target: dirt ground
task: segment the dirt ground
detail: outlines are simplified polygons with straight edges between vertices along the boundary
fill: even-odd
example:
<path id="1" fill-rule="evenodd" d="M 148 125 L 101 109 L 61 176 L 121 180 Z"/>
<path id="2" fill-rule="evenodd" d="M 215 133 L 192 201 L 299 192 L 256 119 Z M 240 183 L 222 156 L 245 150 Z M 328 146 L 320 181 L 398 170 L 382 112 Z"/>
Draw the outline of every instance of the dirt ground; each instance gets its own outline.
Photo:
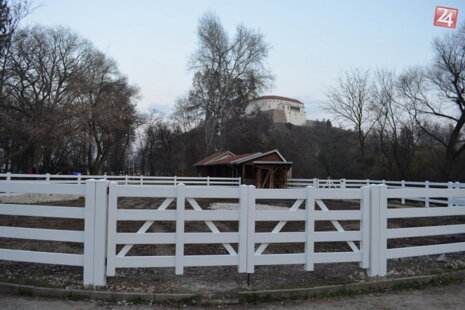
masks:
<path id="1" fill-rule="evenodd" d="M 109 277 L 106 289 L 118 291 L 165 292 L 190 292 L 204 294 L 211 294 L 213 299 L 219 294 L 223 297 L 237 297 L 238 290 L 283 288 L 288 287 L 307 287 L 372 280 L 366 276 L 366 272 L 355 263 L 344 263 L 340 264 L 316 264 L 314 272 L 305 272 L 302 265 L 257 266 L 255 273 L 250 275 L 237 273 L 237 267 L 204 267 L 186 268 L 184 275 L 178 276 L 174 274 L 174 268 L 117 269 L 117 277 Z M 82 268 L 76 267 L 0 261 L 0 281 L 52 287 L 82 288 Z M 416 275 L 437 273 L 465 268 L 465 255 L 461 253 L 447 254 L 446 260 L 437 260 L 438 255 L 421 257 L 389 260 L 387 277 L 402 277 Z M 82 220 L 5 216 L 0 216 L 0 226 L 35 227 L 74 230 L 82 230 L 84 225 Z M 50 242 L 16 239 L 0 239 L 0 248 L 18 249 L 70 253 L 83 253 L 83 246 L 78 243 Z M 465 217 L 444 217 L 438 218 L 404 219 L 389 222 L 389 227 L 406 227 L 436 225 L 458 223 L 465 223 Z M 401 247 L 405 246 L 465 241 L 465 235 L 453 235 L 445 237 L 410 238 L 390 240 L 388 247 Z M 127 255 L 174 255 L 174 245 L 135 245 Z M 119 208 L 156 209 L 163 200 L 143 198 L 119 199 Z M 225 248 L 221 245 L 185 245 L 185 255 L 216 254 L 227 254 Z M 298 253 L 304 250 L 303 244 L 271 244 L 264 253 Z M 345 242 L 317 243 L 315 248 L 316 252 L 343 251 L 351 251 Z M 328 209 L 358 209 L 358 201 L 324 201 Z M 147 232 L 175 232 L 175 222 L 156 222 Z M 56 206 L 84 206 L 83 198 L 64 201 L 41 202 L 36 204 Z M 118 232 L 135 232 L 144 222 L 118 222 Z M 186 222 L 185 232 L 209 232 L 208 227 L 202 222 Z M 238 231 L 238 222 L 214 222 L 221 232 Z M 282 231 L 304 231 L 304 221 L 300 222 L 289 222 Z M 256 231 L 271 231 L 278 222 L 259 222 L 256 227 Z M 316 223 L 316 231 L 335 231 L 334 226 L 328 221 Z M 294 201 L 264 201 L 258 202 L 279 207 L 290 207 Z M 355 221 L 341 221 L 341 225 L 347 230 L 359 230 L 359 223 Z M 209 200 L 196 200 L 202 208 L 208 209 L 213 201 Z M 224 203 L 234 203 L 234 201 L 220 201 Z M 168 209 L 175 208 L 173 202 Z"/>

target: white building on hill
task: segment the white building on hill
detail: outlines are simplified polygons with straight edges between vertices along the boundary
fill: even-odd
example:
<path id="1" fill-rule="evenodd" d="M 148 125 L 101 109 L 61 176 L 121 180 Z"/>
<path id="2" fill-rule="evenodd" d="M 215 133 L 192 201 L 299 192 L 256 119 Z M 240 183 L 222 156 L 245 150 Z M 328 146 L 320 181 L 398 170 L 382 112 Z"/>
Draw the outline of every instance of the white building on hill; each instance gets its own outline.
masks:
<path id="1" fill-rule="evenodd" d="M 264 112 L 270 115 L 274 123 L 290 123 L 297 126 L 304 126 L 307 124 L 305 108 L 304 104 L 300 101 L 295 99 L 285 97 L 277 96 L 263 96 L 255 99 L 248 105 L 245 111 L 248 114 L 258 111 Z"/>

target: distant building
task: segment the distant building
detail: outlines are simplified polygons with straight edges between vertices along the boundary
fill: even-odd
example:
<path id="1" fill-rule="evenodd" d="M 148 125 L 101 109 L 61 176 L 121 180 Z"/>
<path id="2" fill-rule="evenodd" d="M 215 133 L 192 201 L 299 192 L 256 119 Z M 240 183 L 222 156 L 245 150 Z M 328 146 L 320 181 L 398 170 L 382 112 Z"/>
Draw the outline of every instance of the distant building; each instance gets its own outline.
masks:
<path id="1" fill-rule="evenodd" d="M 307 119 L 304 105 L 300 100 L 278 96 L 263 96 L 255 99 L 248 105 L 245 111 L 248 114 L 258 111 L 268 114 L 275 123 L 290 123 L 297 126 L 307 126 Z"/>
<path id="2" fill-rule="evenodd" d="M 292 173 L 292 162 L 286 161 L 277 149 L 262 153 L 258 152 L 236 155 L 229 151 L 214 153 L 192 165 L 197 169 L 197 176 L 206 177 L 206 176 L 215 177 L 241 177 L 241 184 L 247 184 L 254 185 L 259 188 L 286 188 L 288 178 L 290 178 Z"/>

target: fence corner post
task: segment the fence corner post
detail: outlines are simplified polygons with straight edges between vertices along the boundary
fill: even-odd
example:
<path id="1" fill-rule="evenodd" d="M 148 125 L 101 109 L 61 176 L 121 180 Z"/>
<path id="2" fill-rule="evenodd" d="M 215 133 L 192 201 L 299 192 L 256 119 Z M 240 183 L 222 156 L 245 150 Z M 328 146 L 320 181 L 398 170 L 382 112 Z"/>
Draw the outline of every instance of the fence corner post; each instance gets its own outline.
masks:
<path id="1" fill-rule="evenodd" d="M 239 185 L 239 203 L 240 207 L 239 230 L 239 236 L 238 253 L 239 257 L 238 270 L 239 273 L 243 273 L 247 272 L 247 256 L 248 236 L 247 232 L 248 224 L 248 185 Z"/>
<path id="2" fill-rule="evenodd" d="M 184 270 L 184 238 L 185 216 L 185 209 L 186 187 L 182 182 L 176 186 L 176 235 L 175 258 L 175 275 L 182 275 Z"/>
<path id="3" fill-rule="evenodd" d="M 306 242 L 305 243 L 305 271 L 313 271 L 314 267 L 314 239 L 315 233 L 314 235 L 315 227 L 315 188 L 311 186 L 307 186 L 305 189 L 305 208 L 306 212 L 305 229 Z"/>
<path id="4" fill-rule="evenodd" d="M 248 185 L 248 196 L 247 203 L 248 207 L 247 230 L 247 273 L 254 273 L 255 261 L 255 244 L 254 240 L 255 230 L 255 218 L 256 188 L 252 185 Z"/>

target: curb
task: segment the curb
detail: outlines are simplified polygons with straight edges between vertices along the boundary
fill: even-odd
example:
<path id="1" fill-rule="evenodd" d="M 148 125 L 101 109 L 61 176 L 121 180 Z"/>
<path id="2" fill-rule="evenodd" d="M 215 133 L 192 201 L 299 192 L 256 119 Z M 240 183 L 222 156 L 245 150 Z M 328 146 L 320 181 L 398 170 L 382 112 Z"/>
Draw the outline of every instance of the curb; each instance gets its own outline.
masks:
<path id="1" fill-rule="evenodd" d="M 434 282 L 438 281 L 436 285 L 441 283 L 441 279 L 444 284 L 450 281 L 459 281 L 465 279 L 465 270 L 461 271 L 451 272 L 435 275 L 429 275 L 380 280 L 347 284 L 331 285 L 307 288 L 284 289 L 245 291 L 239 292 L 240 298 L 244 302 L 253 301 L 269 301 L 282 299 L 303 298 L 318 297 L 318 295 L 326 297 L 340 293 L 358 293 L 369 292 L 375 290 L 390 290 L 407 288 L 411 284 L 411 288 L 418 287 L 422 285 L 427 286 L 429 285 L 434 286 Z"/>
<path id="2" fill-rule="evenodd" d="M 246 291 L 239 291 L 239 299 L 210 299 L 198 294 L 186 293 L 155 293 L 117 292 L 73 289 L 46 288 L 33 286 L 0 282 L 0 294 L 20 295 L 27 296 L 60 298 L 76 300 L 87 299 L 93 299 L 109 301 L 129 301 L 133 300 L 156 303 L 176 303 L 185 302 L 191 304 L 215 305 L 236 304 L 243 302 L 269 301 L 287 299 L 319 297 L 330 297 L 339 293 L 368 293 L 375 290 L 387 290 L 413 288 L 417 285 L 434 286 L 434 281 L 438 281 L 436 285 L 441 283 L 441 279 L 445 285 L 449 281 L 459 281 L 465 279 L 465 270 L 462 271 L 451 272 L 435 275 L 430 275 L 380 280 L 365 282 L 346 284 L 330 285 L 307 288 L 298 288 Z"/>
<path id="3" fill-rule="evenodd" d="M 69 289 L 48 288 L 25 285 L 0 282 L 0 293 L 5 294 L 31 296 L 44 297 L 77 299 L 95 299 L 108 301 L 139 300 L 146 302 L 164 303 L 169 302 L 194 302 L 199 296 L 195 294 L 183 293 L 152 293 L 122 292 L 100 291 L 91 290 Z"/>

